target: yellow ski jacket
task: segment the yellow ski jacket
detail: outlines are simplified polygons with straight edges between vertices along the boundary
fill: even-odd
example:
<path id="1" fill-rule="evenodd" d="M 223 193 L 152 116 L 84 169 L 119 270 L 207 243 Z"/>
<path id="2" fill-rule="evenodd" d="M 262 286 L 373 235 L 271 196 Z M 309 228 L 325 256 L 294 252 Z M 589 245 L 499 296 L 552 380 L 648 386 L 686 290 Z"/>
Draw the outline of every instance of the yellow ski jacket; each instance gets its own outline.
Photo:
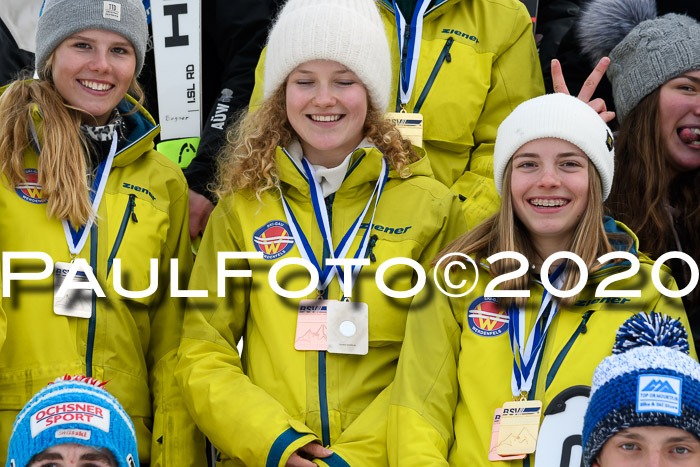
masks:
<path id="1" fill-rule="evenodd" d="M 461 298 L 451 298 L 434 289 L 431 301 L 416 299 L 422 306 L 412 306 L 407 324 L 406 336 L 391 397 L 388 442 L 390 464 L 403 467 L 448 465 L 478 467 L 495 465 L 488 459 L 494 410 L 513 400 L 511 385 L 513 358 L 508 331 L 508 314 L 500 312 L 494 299 L 484 299 L 485 286 L 492 280 L 487 267 L 482 266 L 474 291 Z M 652 261 L 640 254 L 640 270 L 631 278 L 616 281 L 607 286 L 607 290 L 641 289 L 641 298 L 596 298 L 596 289 L 602 280 L 629 269 L 628 263 L 610 266 L 590 275 L 587 284 L 572 306 L 560 309 L 550 325 L 528 398 L 543 401 L 543 412 L 554 397 L 571 386 L 591 384 L 594 369 L 604 357 L 610 355 L 618 328 L 627 319 L 640 311 L 664 313 L 681 320 L 688 331 L 688 321 L 681 299 L 668 298 L 656 290 L 651 280 Z M 542 284 L 535 280 L 530 288 L 531 294 L 526 307 L 526 333 L 533 329 L 544 291 Z M 662 267 L 659 280 L 667 289 L 676 290 L 675 282 L 668 269 Z M 522 461 L 498 461 L 499 467 L 533 465 L 533 455 Z M 605 229 L 622 231 L 625 227 L 608 218 Z M 472 269 L 467 279 L 473 282 L 474 274 Z M 697 357 L 691 341 L 691 356 Z M 441 288 L 452 291 L 441 280 Z"/>
<path id="2" fill-rule="evenodd" d="M 184 303 L 170 296 L 170 259 L 179 260 L 180 289 L 186 288 L 192 261 L 188 227 L 188 195 L 186 182 L 179 168 L 153 149 L 153 139 L 159 131 L 150 115 L 144 111 L 125 117 L 131 130 L 128 144 L 117 151 L 95 221 L 84 248 L 78 256 L 88 261 L 106 297 L 92 296 L 92 313 L 89 319 L 54 314 L 54 274 L 43 280 L 12 280 L 8 296 L 0 299 L 0 455 L 3 465 L 14 419 L 24 405 L 35 393 L 60 376 L 84 374 L 109 383 L 105 386 L 121 403 L 134 422 L 141 463 L 164 467 L 202 465 L 204 453 L 203 436 L 198 436 L 180 396 L 173 374 L 182 324 Z M 6 182 L 0 190 L 0 247 L 3 252 L 44 252 L 55 262 L 72 262 L 61 220 L 47 217 L 46 203 L 37 180 L 38 155 L 29 147 L 24 158 L 27 183 L 10 190 Z M 114 260 L 121 260 L 121 282 L 126 290 L 139 291 L 150 287 L 150 258 L 158 260 L 158 290 L 146 298 L 127 299 L 116 293 L 113 286 Z M 39 260 L 12 260 L 11 272 L 42 271 L 45 263 Z M 38 109 L 33 117 L 41 146 L 43 144 L 42 120 Z M 125 100 L 119 106 L 123 116 L 134 102 Z"/>
<path id="3" fill-rule="evenodd" d="M 395 299 L 381 293 L 375 282 L 376 268 L 390 258 L 407 257 L 426 266 L 446 244 L 466 229 L 455 194 L 432 178 L 428 161 L 424 158 L 410 165 L 411 177 L 402 179 L 392 170 L 377 208 L 367 253 L 371 265 L 363 267 L 352 291 L 352 300 L 369 304 L 369 349 L 367 355 L 348 355 L 294 349 L 299 300 L 284 298 L 273 291 L 268 281 L 269 269 L 281 260 L 301 257 L 277 193 L 264 192 L 261 204 L 250 191 L 222 198 L 212 214 L 195 263 L 190 289 L 208 291 L 208 298 L 191 299 L 187 310 L 176 375 L 195 421 L 220 452 L 224 465 L 283 466 L 296 449 L 315 440 L 335 451 L 333 457 L 314 461 L 321 465 L 386 466 L 386 424 L 390 391 L 404 334 L 405 321 L 411 298 Z M 375 148 L 355 150 L 345 179 L 337 192 L 326 199 L 334 246 L 338 243 L 367 203 L 380 172 L 382 153 Z M 319 262 L 327 256 L 312 207 L 307 179 L 284 150 L 278 148 L 276 157 L 281 189 Z M 227 261 L 226 270 L 251 270 L 251 276 L 226 280 L 225 297 L 218 298 L 217 252 L 263 252 L 264 259 Z M 277 282 L 287 290 L 298 291 L 309 285 L 309 273 L 301 267 L 287 266 L 277 274 Z M 409 290 L 416 281 L 416 273 L 407 266 L 394 266 L 386 273 L 385 284 L 395 290 Z M 354 255 L 371 216 L 368 212 L 349 252 Z M 335 278 L 328 288 L 328 299 L 340 299 L 343 295 Z M 243 351 L 240 357 L 236 346 L 243 338 Z M 315 291 L 304 298 L 316 298 Z"/>

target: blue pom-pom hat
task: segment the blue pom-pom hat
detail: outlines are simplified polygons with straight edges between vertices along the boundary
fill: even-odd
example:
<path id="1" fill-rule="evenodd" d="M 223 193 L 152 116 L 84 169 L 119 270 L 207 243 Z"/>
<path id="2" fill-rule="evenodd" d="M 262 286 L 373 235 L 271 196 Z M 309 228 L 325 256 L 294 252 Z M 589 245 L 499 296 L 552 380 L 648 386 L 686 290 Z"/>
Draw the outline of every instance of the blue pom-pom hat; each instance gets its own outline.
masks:
<path id="1" fill-rule="evenodd" d="M 590 467 L 607 440 L 621 430 L 632 427 L 651 426 L 667 426 L 682 429 L 700 438 L 700 364 L 688 355 L 689 347 L 686 331 L 678 320 L 652 312 L 651 314 L 640 313 L 627 320 L 619 329 L 613 351 L 614 355 L 605 358 L 595 370 L 582 436 L 583 446 L 583 466 Z"/>

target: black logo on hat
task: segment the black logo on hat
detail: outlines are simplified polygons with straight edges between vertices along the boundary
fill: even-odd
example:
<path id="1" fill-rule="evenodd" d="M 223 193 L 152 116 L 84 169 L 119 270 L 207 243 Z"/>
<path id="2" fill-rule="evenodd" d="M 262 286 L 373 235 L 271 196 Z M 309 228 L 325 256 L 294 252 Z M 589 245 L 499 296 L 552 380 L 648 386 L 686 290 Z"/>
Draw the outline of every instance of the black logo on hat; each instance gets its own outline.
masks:
<path id="1" fill-rule="evenodd" d="M 136 465 L 133 457 L 131 453 L 127 456 L 126 460 L 129 467 L 136 467 Z"/>
<path id="2" fill-rule="evenodd" d="M 609 131 L 606 131 L 607 136 L 606 139 L 606 146 L 610 152 L 611 151 L 612 151 L 614 147 L 614 143 L 613 138 Z"/>

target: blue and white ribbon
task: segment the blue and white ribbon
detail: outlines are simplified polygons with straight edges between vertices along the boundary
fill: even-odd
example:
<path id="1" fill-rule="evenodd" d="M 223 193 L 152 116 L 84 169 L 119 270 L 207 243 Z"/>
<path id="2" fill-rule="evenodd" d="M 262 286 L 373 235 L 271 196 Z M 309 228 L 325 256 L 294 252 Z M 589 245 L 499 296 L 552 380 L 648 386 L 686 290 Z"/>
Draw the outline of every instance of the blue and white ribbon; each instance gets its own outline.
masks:
<path id="1" fill-rule="evenodd" d="M 510 343 L 514 358 L 511 382 L 511 388 L 514 399 L 520 398 L 522 394 L 530 391 L 534 379 L 536 363 L 544 345 L 549 327 L 558 311 L 558 299 L 554 297 L 545 289 L 540 308 L 534 326 L 524 347 L 525 337 L 525 306 L 516 310 L 514 304 L 508 309 L 509 319 L 508 327 Z M 558 290 L 564 283 L 564 263 L 562 263 L 550 277 L 550 283 Z M 549 313 L 543 323 L 543 316 L 549 308 Z"/>
<path id="2" fill-rule="evenodd" d="M 405 105 L 409 102 L 415 82 L 418 62 L 419 58 L 422 39 L 423 20 L 424 14 L 431 0 L 418 0 L 414 12 L 412 20 L 408 28 L 405 20 L 395 0 L 392 0 L 394 8 L 397 27 L 399 50 L 401 61 L 399 87 L 401 104 Z"/>
<path id="3" fill-rule="evenodd" d="M 99 164 L 96 175 L 91 188 L 90 197 L 91 207 L 95 216 L 96 214 L 105 190 L 107 181 L 117 149 L 118 136 L 116 127 L 113 129 L 112 140 L 109 153 L 107 158 Z M 85 224 L 76 231 L 68 220 L 63 220 L 62 222 L 67 243 L 72 257 L 78 256 L 85 244 L 89 235 L 91 227 L 94 221 L 94 216 L 90 216 Z M 41 152 L 36 131 L 32 123 L 30 129 L 33 137 L 35 149 L 39 155 Z"/>
<path id="4" fill-rule="evenodd" d="M 334 250 L 330 224 L 327 214 L 321 188 L 316 179 L 314 169 L 304 158 L 302 164 L 308 180 L 311 194 L 311 199 L 316 219 L 326 248 L 329 253 L 331 259 L 337 259 L 346 258 L 351 245 L 360 228 L 361 223 L 368 211 L 374 198 L 374 205 L 370 222 L 355 253 L 354 258 L 364 258 L 368 246 L 369 234 L 372 228 L 377 206 L 388 177 L 389 168 L 385 159 L 382 159 L 381 173 L 366 206 L 342 238 L 338 246 Z M 287 201 L 282 194 L 283 207 L 293 237 L 303 259 L 308 261 L 319 271 L 319 282 L 316 289 L 321 293 L 326 289 L 336 274 L 344 291 L 343 271 L 340 266 L 328 266 L 321 268 L 307 239 Z M 361 270 L 361 266 L 351 266 L 353 282 Z"/>

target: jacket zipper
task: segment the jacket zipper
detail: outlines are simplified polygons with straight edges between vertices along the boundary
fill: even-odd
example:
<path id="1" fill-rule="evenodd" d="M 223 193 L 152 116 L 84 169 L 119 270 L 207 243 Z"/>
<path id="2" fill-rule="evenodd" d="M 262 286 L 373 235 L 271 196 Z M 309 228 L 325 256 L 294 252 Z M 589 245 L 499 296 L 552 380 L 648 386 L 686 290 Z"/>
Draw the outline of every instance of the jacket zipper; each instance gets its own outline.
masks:
<path id="1" fill-rule="evenodd" d="M 587 333 L 587 323 L 594 312 L 594 310 L 589 310 L 583 314 L 582 320 L 578 327 L 564 347 L 557 356 L 552 366 L 548 372 L 546 380 L 545 391 L 549 388 L 560 367 L 575 341 L 581 333 Z M 544 352 L 541 352 L 535 370 L 532 387 L 528 395 L 528 399 L 533 400 L 536 392 L 537 383 L 540 367 L 541 360 Z"/>
<path id="2" fill-rule="evenodd" d="M 454 41 L 453 37 L 450 36 L 447 40 L 433 68 L 424 88 L 423 89 L 412 112 L 419 113 L 422 106 L 444 62 L 450 63 L 451 61 L 450 49 Z"/>
<path id="3" fill-rule="evenodd" d="M 367 250 L 366 257 L 370 259 L 370 262 L 376 262 L 376 257 L 374 253 L 374 248 L 378 239 L 378 235 L 374 234 L 370 236 Z M 370 227 L 370 225 L 368 225 L 368 230 Z"/>
<path id="4" fill-rule="evenodd" d="M 546 382 L 545 391 L 548 389 L 563 361 L 579 335 L 587 331 L 586 326 L 587 323 L 594 311 L 590 310 L 584 314 L 581 322 L 572 336 L 562 350 L 557 356 L 553 365 L 550 369 L 547 375 Z M 532 386 L 528 394 L 528 400 L 534 400 L 535 396 L 542 357 L 544 352 L 541 352 L 536 365 Z M 522 467 L 531 467 L 531 461 L 530 454 L 523 459 Z"/>
<path id="5" fill-rule="evenodd" d="M 434 67 L 427 84 L 420 96 L 413 112 L 418 113 L 427 94 L 446 56 L 448 63 L 452 60 L 448 53 L 454 39 L 450 37 L 439 58 L 438 61 Z M 407 45 L 410 38 L 410 31 L 407 27 L 404 37 L 404 50 L 401 51 L 401 65 L 405 62 L 407 54 Z M 433 6 L 428 8 L 424 14 L 424 18 L 447 2 L 447 0 L 437 0 Z M 396 16 L 396 12 L 393 7 L 393 3 L 386 0 L 381 0 L 380 5 Z M 401 110 L 400 90 L 401 84 L 399 79 L 396 100 L 396 113 Z"/>
<path id="6" fill-rule="evenodd" d="M 424 14 L 424 17 L 428 16 L 428 15 L 441 6 L 450 0 L 437 0 L 433 6 L 428 8 Z M 395 11 L 393 7 L 393 3 L 389 0 L 381 0 L 380 5 L 395 15 Z"/>
<path id="7" fill-rule="evenodd" d="M 557 356 L 552 366 L 548 372 L 546 380 L 545 391 L 547 390 L 553 381 L 560 367 L 575 341 L 581 333 L 587 333 L 587 323 L 594 312 L 594 310 L 589 310 L 584 313 L 581 323 L 567 343 Z"/>
<path id="8" fill-rule="evenodd" d="M 97 297 L 94 291 L 92 292 L 91 315 L 88 324 L 88 330 L 86 354 L 86 377 L 93 377 L 92 366 L 94 345 L 94 341 L 96 325 L 96 303 Z M 90 232 L 90 264 L 96 277 L 97 275 L 97 254 L 98 232 L 97 224 L 93 222 Z"/>
<path id="9" fill-rule="evenodd" d="M 129 217 L 134 223 L 138 222 L 134 209 L 135 209 L 135 202 L 136 194 L 129 194 L 129 198 L 121 224 L 114 244 L 109 256 L 107 263 L 107 268 L 106 277 L 108 277 L 111 270 L 112 264 L 123 240 L 124 235 L 129 222 Z"/>
<path id="10" fill-rule="evenodd" d="M 322 429 L 322 444 L 327 447 L 330 446 L 330 433 L 327 394 L 326 361 L 327 351 L 318 351 L 318 371 L 319 377 L 318 384 L 320 413 Z M 332 206 L 334 198 L 334 193 L 324 200 L 325 201 L 329 224 L 332 227 Z M 321 267 L 325 268 L 325 259 L 331 256 L 324 241 Z M 323 298 L 327 300 L 328 296 L 327 288 L 323 293 Z"/>

